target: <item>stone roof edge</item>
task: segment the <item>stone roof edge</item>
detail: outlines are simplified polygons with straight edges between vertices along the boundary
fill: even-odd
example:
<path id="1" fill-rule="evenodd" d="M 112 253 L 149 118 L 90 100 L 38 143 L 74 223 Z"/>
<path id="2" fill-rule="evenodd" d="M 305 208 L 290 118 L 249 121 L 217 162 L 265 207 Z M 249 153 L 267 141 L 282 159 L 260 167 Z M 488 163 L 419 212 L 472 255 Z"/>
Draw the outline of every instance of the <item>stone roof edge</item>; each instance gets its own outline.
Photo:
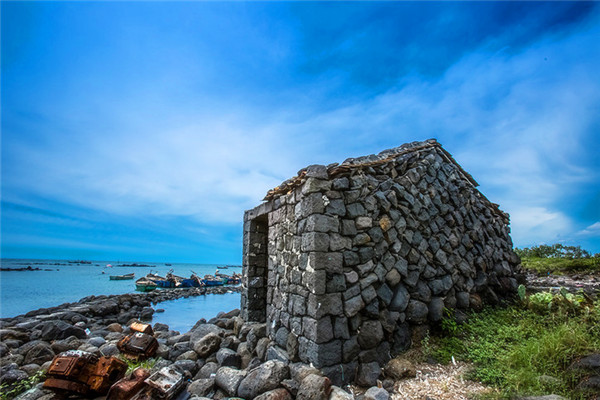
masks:
<path id="1" fill-rule="evenodd" d="M 459 165 L 449 152 L 448 153 L 436 139 L 429 139 L 422 142 L 414 142 L 405 144 L 393 149 L 384 150 L 377 155 L 368 156 L 357 158 L 351 158 L 346 160 L 341 164 L 332 164 L 327 167 L 327 173 L 330 178 L 345 172 L 357 169 L 384 164 L 404 155 L 417 152 L 428 149 L 435 148 L 439 149 L 443 158 L 447 161 L 455 165 L 464 178 L 468 181 L 475 187 L 479 186 L 472 176 Z M 282 184 L 268 191 L 263 200 L 268 201 L 290 192 L 297 187 L 303 184 L 307 177 L 307 172 L 310 166 L 300 170 L 296 176 L 283 182 Z"/>

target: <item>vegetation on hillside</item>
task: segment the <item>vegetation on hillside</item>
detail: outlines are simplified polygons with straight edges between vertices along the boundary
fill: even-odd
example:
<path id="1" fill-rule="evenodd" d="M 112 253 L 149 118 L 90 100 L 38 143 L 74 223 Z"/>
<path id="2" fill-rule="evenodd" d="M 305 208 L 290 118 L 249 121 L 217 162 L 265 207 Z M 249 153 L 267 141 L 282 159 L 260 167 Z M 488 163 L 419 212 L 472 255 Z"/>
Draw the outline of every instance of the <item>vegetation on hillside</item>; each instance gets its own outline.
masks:
<path id="1" fill-rule="evenodd" d="M 520 287 L 521 302 L 505 308 L 489 308 L 480 313 L 473 313 L 465 324 L 457 325 L 450 313 L 441 325 L 442 334 L 429 338 L 425 343 L 424 350 L 439 362 L 448 362 L 453 358 L 474 363 L 474 369 L 469 377 L 498 389 L 489 395 L 490 398 L 511 398 L 518 395 L 530 395 L 559 394 L 571 399 L 587 399 L 591 394 L 576 390 L 582 376 L 580 371 L 573 370 L 568 367 L 580 357 L 600 351 L 600 303 L 582 295 L 574 295 L 563 290 L 556 294 L 547 292 L 525 295 L 525 287 Z"/>
<path id="2" fill-rule="evenodd" d="M 551 245 L 542 245 L 529 248 L 515 248 L 515 253 L 521 258 L 523 267 L 540 273 L 556 273 L 560 274 L 569 273 L 580 273 L 600 271 L 600 253 L 594 254 L 578 246 L 567 246 L 560 244 L 555 244 Z"/>

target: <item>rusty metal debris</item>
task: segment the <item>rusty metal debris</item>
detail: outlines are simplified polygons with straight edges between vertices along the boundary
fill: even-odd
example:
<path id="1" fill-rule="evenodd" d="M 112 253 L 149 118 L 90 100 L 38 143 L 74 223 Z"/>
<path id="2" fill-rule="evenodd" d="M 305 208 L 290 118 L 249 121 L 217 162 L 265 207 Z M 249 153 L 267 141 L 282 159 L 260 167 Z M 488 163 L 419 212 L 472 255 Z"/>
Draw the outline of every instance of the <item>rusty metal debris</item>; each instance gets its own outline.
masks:
<path id="1" fill-rule="evenodd" d="M 150 376 L 150 372 L 148 370 L 141 368 L 137 368 L 130 376 L 122 379 L 115 383 L 110 389 L 105 400 L 128 400 L 133 397 L 145 387 L 145 380 Z"/>
<path id="2" fill-rule="evenodd" d="M 155 355 L 159 345 L 157 339 L 153 337 L 153 331 L 150 325 L 139 322 L 135 322 L 131 324 L 130 328 L 132 332 L 118 342 L 117 347 L 124 357 L 134 360 L 140 360 L 149 358 Z"/>
<path id="3" fill-rule="evenodd" d="M 164 367 L 145 380 L 146 387 L 132 400 L 153 400 L 157 399 L 164 400 L 168 400 L 172 399 L 183 389 L 185 382 L 183 375 L 173 367 Z"/>
<path id="4" fill-rule="evenodd" d="M 142 333 L 150 335 L 154 334 L 153 330 L 150 324 L 146 324 L 138 321 L 134 321 L 130 326 L 130 329 L 133 331 Z"/>
<path id="5" fill-rule="evenodd" d="M 112 385 L 124 376 L 128 366 L 122 361 L 114 357 L 98 357 L 94 354 L 82 351 L 75 350 L 65 352 L 55 356 L 47 372 L 48 377 L 44 383 L 44 387 L 59 392 L 74 393 L 82 395 L 97 394 L 105 394 Z"/>

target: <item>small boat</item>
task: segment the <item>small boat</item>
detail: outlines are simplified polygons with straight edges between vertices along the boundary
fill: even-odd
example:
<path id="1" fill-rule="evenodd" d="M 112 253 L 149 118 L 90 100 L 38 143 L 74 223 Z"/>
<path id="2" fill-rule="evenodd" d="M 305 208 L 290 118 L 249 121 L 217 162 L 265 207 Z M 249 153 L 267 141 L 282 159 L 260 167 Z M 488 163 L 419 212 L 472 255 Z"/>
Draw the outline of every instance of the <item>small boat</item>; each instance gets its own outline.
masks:
<path id="1" fill-rule="evenodd" d="M 202 282 L 205 286 L 221 286 L 224 284 L 222 280 L 203 279 Z"/>
<path id="2" fill-rule="evenodd" d="M 236 277 L 229 277 L 225 283 L 225 284 L 230 285 L 236 285 L 241 283 L 241 279 Z"/>
<path id="3" fill-rule="evenodd" d="M 130 280 L 134 278 L 135 276 L 134 272 L 129 274 L 112 276 L 109 276 L 109 279 L 112 280 Z"/>
<path id="4" fill-rule="evenodd" d="M 221 286 L 224 284 L 223 277 L 218 276 L 206 275 L 205 275 L 201 282 L 204 286 Z"/>
<path id="5" fill-rule="evenodd" d="M 143 292 L 148 292 L 156 289 L 157 288 L 157 284 L 150 280 L 146 278 L 141 278 L 136 281 L 136 290 Z"/>

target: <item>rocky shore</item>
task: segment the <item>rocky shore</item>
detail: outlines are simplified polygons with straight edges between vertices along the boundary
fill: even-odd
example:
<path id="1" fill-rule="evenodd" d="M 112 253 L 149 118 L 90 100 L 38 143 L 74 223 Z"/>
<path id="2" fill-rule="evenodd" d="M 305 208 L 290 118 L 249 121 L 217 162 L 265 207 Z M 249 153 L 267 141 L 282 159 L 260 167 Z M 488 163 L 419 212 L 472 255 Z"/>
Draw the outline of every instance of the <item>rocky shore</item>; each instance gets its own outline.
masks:
<path id="1" fill-rule="evenodd" d="M 167 325 L 156 323 L 153 327 L 159 346 L 153 371 L 169 365 L 178 368 L 184 375 L 188 384 L 186 390 L 191 399 L 239 397 L 246 399 L 353 399 L 354 395 L 338 386 L 312 366 L 289 360 L 286 353 L 267 338 L 265 323 L 246 323 L 240 316 L 240 310 L 234 310 L 209 320 L 200 319 L 189 332 L 183 333 L 171 330 Z M 116 343 L 129 332 L 129 324 L 136 319 L 150 321 L 157 305 L 162 301 L 208 293 L 220 293 L 237 288 L 208 288 L 150 292 L 143 294 L 129 294 L 109 296 L 89 296 L 75 303 L 68 303 L 57 307 L 35 310 L 19 317 L 0 319 L 0 374 L 2 383 L 11 384 L 25 379 L 47 368 L 55 355 L 68 350 L 81 350 L 106 356 L 119 354 Z M 383 371 L 362 371 L 364 381 L 383 382 L 383 387 L 371 387 L 358 397 L 366 399 L 387 399 L 395 379 L 415 373 L 410 367 L 393 359 L 384 370 L 387 379 L 380 375 Z M 16 397 L 22 400 L 51 400 L 59 397 L 39 385 Z"/>

